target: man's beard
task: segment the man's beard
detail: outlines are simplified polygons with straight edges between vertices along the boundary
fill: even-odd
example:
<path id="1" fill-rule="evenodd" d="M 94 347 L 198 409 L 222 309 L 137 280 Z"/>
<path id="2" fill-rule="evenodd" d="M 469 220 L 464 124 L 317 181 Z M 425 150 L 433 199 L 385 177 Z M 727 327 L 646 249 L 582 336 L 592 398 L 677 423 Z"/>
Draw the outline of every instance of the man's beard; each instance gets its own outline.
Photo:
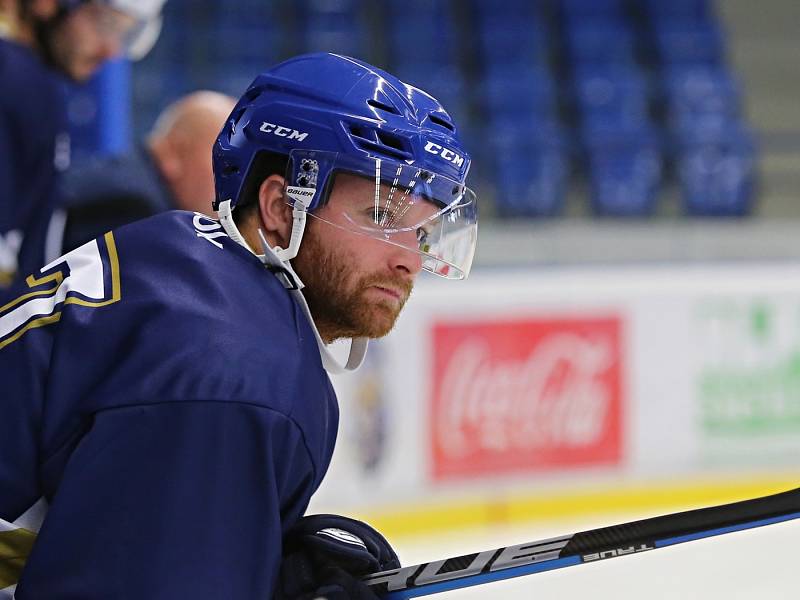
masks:
<path id="1" fill-rule="evenodd" d="M 314 221 L 306 230 L 298 255 L 291 263 L 305 285 L 303 292 L 317 327 L 324 341 L 330 342 L 336 339 L 360 337 L 375 338 L 383 337 L 391 331 L 413 287 L 413 282 L 409 279 L 369 274 L 356 278 L 352 271 L 353 267 L 359 263 L 359 258 L 337 248 L 324 245 L 316 234 L 317 228 L 328 225 Z M 402 293 L 399 302 L 388 299 L 378 300 L 367 296 L 365 292 L 372 286 L 384 287 Z"/>

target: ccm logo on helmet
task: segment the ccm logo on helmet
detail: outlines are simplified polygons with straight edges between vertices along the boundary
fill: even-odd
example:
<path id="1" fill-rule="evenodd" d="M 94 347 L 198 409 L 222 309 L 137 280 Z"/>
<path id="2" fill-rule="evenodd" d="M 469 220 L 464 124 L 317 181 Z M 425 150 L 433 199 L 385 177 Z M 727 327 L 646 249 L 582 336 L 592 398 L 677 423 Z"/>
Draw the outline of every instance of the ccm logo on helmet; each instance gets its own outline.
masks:
<path id="1" fill-rule="evenodd" d="M 291 140 L 303 141 L 309 134 L 305 132 L 300 132 L 294 129 L 266 122 L 263 122 L 259 130 L 265 133 L 270 133 L 282 137 L 286 137 Z"/>
<path id="2" fill-rule="evenodd" d="M 425 150 L 430 153 L 441 156 L 444 159 L 454 164 L 460 168 L 463 164 L 465 159 L 456 153 L 438 144 L 429 141 L 425 146 Z"/>

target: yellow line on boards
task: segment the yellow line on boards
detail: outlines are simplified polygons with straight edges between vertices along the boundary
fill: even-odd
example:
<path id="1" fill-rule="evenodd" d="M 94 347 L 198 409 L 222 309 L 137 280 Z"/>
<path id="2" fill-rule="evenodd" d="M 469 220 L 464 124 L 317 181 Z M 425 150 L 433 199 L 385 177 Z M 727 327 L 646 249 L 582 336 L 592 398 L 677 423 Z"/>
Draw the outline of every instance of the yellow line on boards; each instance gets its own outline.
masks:
<path id="1" fill-rule="evenodd" d="M 481 499 L 438 501 L 430 504 L 362 513 L 358 516 L 390 538 L 421 535 L 490 526 L 585 518 L 590 516 L 640 513 L 642 518 L 769 495 L 800 486 L 800 473 L 793 475 L 735 480 L 694 480 L 666 483 L 630 484 L 616 488 L 597 488 L 573 490 L 563 492 L 543 491 Z M 610 520 L 608 526 L 618 521 Z M 622 516 L 623 521 L 632 520 Z"/>

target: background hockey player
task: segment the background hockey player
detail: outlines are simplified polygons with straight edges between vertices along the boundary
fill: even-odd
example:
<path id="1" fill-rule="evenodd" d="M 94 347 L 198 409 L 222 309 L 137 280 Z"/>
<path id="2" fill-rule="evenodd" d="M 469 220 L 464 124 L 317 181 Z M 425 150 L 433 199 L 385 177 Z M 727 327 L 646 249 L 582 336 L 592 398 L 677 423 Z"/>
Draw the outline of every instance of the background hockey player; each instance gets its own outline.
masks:
<path id="1" fill-rule="evenodd" d="M 62 207 L 66 215 L 62 245 L 64 253 L 116 227 L 171 209 L 191 210 L 213 215 L 214 184 L 211 160 L 211 148 L 218 133 L 236 101 L 227 95 L 211 91 L 197 91 L 183 97 L 169 105 L 160 115 L 148 136 L 132 150 L 123 154 L 97 157 L 73 164 L 64 176 Z"/>
<path id="2" fill-rule="evenodd" d="M 214 145 L 213 160 L 219 221 L 187 212 L 169 212 L 127 226 L 76 249 L 27 278 L 25 289 L 0 312 L 0 414 L 0 518 L 12 522 L 43 495 L 50 506 L 17 588 L 17 598 L 147 599 L 171 598 L 370 598 L 371 592 L 357 580 L 361 573 L 398 565 L 391 547 L 369 526 L 338 516 L 302 517 L 330 462 L 338 421 L 337 402 L 327 374 L 357 367 L 366 352 L 367 340 L 389 333 L 422 269 L 453 280 L 468 276 L 477 239 L 476 196 L 464 185 L 470 161 L 449 115 L 434 98 L 364 63 L 336 55 L 318 54 L 291 59 L 258 76 L 236 105 Z M 343 366 L 326 348 L 330 341 L 349 337 L 350 353 Z"/>
<path id="3" fill-rule="evenodd" d="M 106 60 L 126 53 L 134 58 L 143 55 L 157 38 L 160 28 L 160 9 L 165 0 L 0 0 L 0 5 L 6 38 L 0 40 L 0 165 L 0 301 L 5 297 L 3 290 L 17 277 L 39 268 L 46 258 L 46 236 L 51 214 L 56 204 L 58 174 L 68 166 L 70 154 L 63 81 L 64 76 L 78 82 L 87 81 Z M 57 248 L 47 261 L 59 254 Z"/>

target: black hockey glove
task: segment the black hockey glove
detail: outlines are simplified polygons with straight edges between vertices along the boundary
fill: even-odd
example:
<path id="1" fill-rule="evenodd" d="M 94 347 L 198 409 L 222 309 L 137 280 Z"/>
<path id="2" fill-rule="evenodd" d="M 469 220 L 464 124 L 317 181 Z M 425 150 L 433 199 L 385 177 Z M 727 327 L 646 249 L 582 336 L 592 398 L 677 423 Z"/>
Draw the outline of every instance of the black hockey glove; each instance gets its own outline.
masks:
<path id="1" fill-rule="evenodd" d="M 385 538 L 377 531 L 365 523 L 342 516 L 322 514 L 304 517 L 285 535 L 283 556 L 276 593 L 275 600 L 311 600 L 319 598 L 330 600 L 377 600 L 378 596 L 359 579 L 366 574 L 400 567 L 399 559 Z"/>

